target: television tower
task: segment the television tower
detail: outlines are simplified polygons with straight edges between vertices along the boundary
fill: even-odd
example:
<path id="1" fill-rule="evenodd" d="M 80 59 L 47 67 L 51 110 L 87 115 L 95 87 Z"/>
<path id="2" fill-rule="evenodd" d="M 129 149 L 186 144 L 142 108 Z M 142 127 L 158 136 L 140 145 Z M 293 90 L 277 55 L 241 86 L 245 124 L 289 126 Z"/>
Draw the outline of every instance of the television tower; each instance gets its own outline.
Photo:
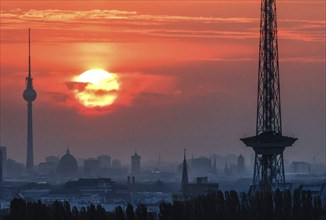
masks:
<path id="1" fill-rule="evenodd" d="M 247 147 L 252 147 L 255 153 L 253 182 L 249 193 L 255 193 L 259 191 L 264 192 L 272 191 L 278 188 L 281 190 L 286 190 L 285 182 L 283 152 L 285 148 L 291 146 L 298 139 L 282 135 L 281 111 L 280 92 L 279 66 L 278 53 L 277 25 L 276 6 L 276 0 L 261 0 L 260 36 L 259 55 L 258 82 L 257 114 L 256 125 L 256 135 L 254 136 L 241 139 Z"/>
<path id="2" fill-rule="evenodd" d="M 27 156 L 26 167 L 26 171 L 29 172 L 33 171 L 33 165 L 34 167 L 33 158 L 33 136 L 32 115 L 32 102 L 36 99 L 37 95 L 37 94 L 33 87 L 32 80 L 33 80 L 31 74 L 31 66 L 30 45 L 30 29 L 28 29 L 28 75 L 25 80 L 26 84 L 26 88 L 23 93 L 23 97 L 25 101 L 27 101 L 28 112 L 27 113 Z"/>

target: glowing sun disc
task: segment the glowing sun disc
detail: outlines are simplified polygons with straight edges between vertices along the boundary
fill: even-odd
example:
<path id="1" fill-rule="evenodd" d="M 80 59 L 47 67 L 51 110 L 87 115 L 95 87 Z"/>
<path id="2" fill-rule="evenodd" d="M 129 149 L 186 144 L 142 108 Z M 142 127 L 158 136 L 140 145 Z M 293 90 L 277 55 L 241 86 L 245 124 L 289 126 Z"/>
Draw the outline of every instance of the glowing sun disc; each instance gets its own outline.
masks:
<path id="1" fill-rule="evenodd" d="M 120 88 L 117 75 L 108 72 L 101 69 L 92 69 L 85 72 L 74 78 L 74 82 L 79 86 L 74 89 L 74 93 L 77 100 L 83 105 L 90 108 L 95 107 L 104 107 L 112 104 L 116 100 L 117 96 L 117 92 Z"/>

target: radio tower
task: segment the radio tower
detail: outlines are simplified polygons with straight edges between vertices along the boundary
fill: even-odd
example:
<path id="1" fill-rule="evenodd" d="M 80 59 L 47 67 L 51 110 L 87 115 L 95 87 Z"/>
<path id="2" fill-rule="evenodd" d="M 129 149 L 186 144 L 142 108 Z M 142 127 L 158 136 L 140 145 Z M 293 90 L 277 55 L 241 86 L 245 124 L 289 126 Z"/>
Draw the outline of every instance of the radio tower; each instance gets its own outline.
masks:
<path id="1" fill-rule="evenodd" d="M 31 73 L 31 67 L 30 46 L 30 29 L 28 29 L 28 50 L 29 48 L 28 55 L 28 75 L 26 78 L 26 88 L 23 93 L 23 97 L 25 101 L 27 101 L 28 112 L 27 113 L 27 156 L 26 167 L 26 171 L 29 172 L 33 171 L 33 165 L 34 167 L 33 158 L 33 137 L 32 116 L 32 102 L 36 99 L 37 95 L 37 94 L 33 87 Z"/>
<path id="2" fill-rule="evenodd" d="M 249 193 L 264 192 L 272 191 L 278 188 L 281 190 L 286 190 L 285 181 L 283 155 L 284 149 L 292 145 L 297 140 L 296 138 L 288 137 L 282 135 L 281 111 L 280 92 L 279 65 L 278 56 L 277 23 L 276 8 L 276 4 L 275 0 L 261 0 L 261 7 L 260 32 L 259 58 L 258 81 L 258 88 L 256 132 L 256 136 L 249 137 L 241 139 L 247 147 L 252 147 L 255 152 L 255 158 L 253 182 Z"/>

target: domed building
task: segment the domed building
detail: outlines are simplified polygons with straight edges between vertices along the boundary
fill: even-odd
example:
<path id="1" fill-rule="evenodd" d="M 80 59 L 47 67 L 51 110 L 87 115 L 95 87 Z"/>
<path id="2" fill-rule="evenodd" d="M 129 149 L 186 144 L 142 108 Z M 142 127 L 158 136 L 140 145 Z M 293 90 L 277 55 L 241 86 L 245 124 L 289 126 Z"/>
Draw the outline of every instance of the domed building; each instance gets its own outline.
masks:
<path id="1" fill-rule="evenodd" d="M 68 149 L 65 155 L 62 156 L 59 161 L 56 168 L 56 175 L 61 178 L 74 178 L 78 176 L 78 165 L 76 160 L 74 156 L 70 154 L 69 149 Z"/>

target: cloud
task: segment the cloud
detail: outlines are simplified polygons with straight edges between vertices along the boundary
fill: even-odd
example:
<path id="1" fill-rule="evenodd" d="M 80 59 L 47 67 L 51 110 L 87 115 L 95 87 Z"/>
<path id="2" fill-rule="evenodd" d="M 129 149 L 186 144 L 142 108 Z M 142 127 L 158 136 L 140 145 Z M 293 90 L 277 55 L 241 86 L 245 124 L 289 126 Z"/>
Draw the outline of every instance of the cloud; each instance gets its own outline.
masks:
<path id="1" fill-rule="evenodd" d="M 162 76 L 139 73 L 126 73 L 117 75 L 119 80 L 119 89 L 109 91 L 100 89 L 98 90 L 87 90 L 88 97 L 88 101 L 94 101 L 102 99 L 106 96 L 114 96 L 115 98 L 114 102 L 106 106 L 98 107 L 86 107 L 82 104 L 76 99 L 76 91 L 78 91 L 77 94 L 81 92 L 81 93 L 86 91 L 85 87 L 88 83 L 82 83 L 70 81 L 65 83 L 66 85 L 69 98 L 66 99 L 66 106 L 76 109 L 80 113 L 86 115 L 101 115 L 109 113 L 121 108 L 129 107 L 134 104 L 134 100 L 138 99 L 146 94 L 149 96 L 167 96 L 173 94 L 175 89 L 175 80 L 173 76 Z M 154 105 L 160 104 L 157 98 L 151 102 Z"/>
<path id="2" fill-rule="evenodd" d="M 29 10 L 14 9 L 12 10 L 1 11 L 1 27 L 7 34 L 2 37 L 2 42 L 18 41 L 22 39 L 13 32 L 26 27 L 27 25 L 39 32 L 46 29 L 46 33 L 39 33 L 38 37 L 40 41 L 67 42 L 71 41 L 76 42 L 104 42 L 144 41 L 153 40 L 162 38 L 171 39 L 205 39 L 209 38 L 238 39 L 259 38 L 258 32 L 259 18 L 245 17 L 180 16 L 172 15 L 164 15 L 146 14 L 135 11 L 111 10 L 65 10 L 53 9 L 37 10 L 33 9 Z M 283 20 L 279 19 L 280 26 L 279 35 L 281 38 L 306 41 L 323 41 L 325 37 L 325 21 L 288 19 Z"/>
<path id="3" fill-rule="evenodd" d="M 281 62 L 285 62 L 302 63 L 318 63 L 322 64 L 326 62 L 326 59 L 325 58 L 311 57 L 290 57 L 288 58 L 280 59 Z"/>
<path id="4" fill-rule="evenodd" d="M 67 88 L 70 90 L 76 90 L 74 89 L 79 90 L 84 90 L 87 85 L 87 83 L 82 82 L 78 82 L 73 81 L 69 82 L 66 82 Z"/>
<path id="5" fill-rule="evenodd" d="M 45 92 L 45 96 L 46 95 L 50 98 L 57 103 L 65 103 L 69 98 L 70 97 L 66 94 L 58 92 Z"/>

